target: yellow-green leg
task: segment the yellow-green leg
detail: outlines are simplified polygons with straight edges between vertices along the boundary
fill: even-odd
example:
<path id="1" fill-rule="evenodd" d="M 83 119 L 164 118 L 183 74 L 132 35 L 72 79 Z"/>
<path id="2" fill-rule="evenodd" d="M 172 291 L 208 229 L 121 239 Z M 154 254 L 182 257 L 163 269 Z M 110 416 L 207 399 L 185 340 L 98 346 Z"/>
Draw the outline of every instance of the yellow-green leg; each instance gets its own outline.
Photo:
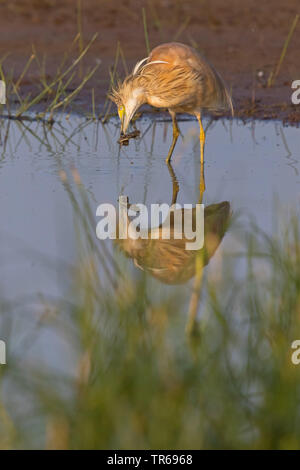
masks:
<path id="1" fill-rule="evenodd" d="M 172 118 L 173 130 L 173 136 L 172 143 L 169 150 L 168 155 L 166 159 L 166 163 L 169 163 L 171 159 L 176 143 L 180 132 L 179 131 L 179 130 L 176 119 L 176 113 L 172 111 L 169 110 L 169 112 Z"/>
<path id="2" fill-rule="evenodd" d="M 205 190 L 205 186 L 204 167 L 204 154 L 205 138 L 205 134 L 201 119 L 201 115 L 199 112 L 196 116 L 198 120 L 200 129 L 200 161 L 201 165 L 200 176 L 200 203 L 202 202 L 203 194 Z"/>

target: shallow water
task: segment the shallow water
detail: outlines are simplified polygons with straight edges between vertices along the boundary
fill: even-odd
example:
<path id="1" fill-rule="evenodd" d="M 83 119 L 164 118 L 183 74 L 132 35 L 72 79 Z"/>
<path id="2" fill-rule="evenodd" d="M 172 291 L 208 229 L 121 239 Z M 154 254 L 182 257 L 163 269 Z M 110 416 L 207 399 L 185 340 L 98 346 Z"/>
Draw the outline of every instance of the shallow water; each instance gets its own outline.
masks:
<path id="1" fill-rule="evenodd" d="M 116 246 L 109 240 L 99 242 L 96 237 L 96 209 L 100 203 L 111 203 L 117 207 L 119 195 L 128 195 L 130 203 L 171 203 L 175 173 L 179 186 L 177 202 L 197 204 L 199 197 L 199 181 L 200 169 L 198 131 L 197 122 L 184 120 L 179 123 L 184 139 L 179 138 L 172 160 L 173 174 L 165 163 L 172 135 L 171 123 L 159 119 L 154 122 L 146 118 L 137 122 L 142 137 L 121 148 L 117 143 L 119 135 L 119 123 L 113 120 L 104 126 L 72 115 L 69 119 L 61 114 L 61 120 L 50 127 L 43 124 L 2 120 L 0 130 L 0 210 L 2 223 L 0 231 L 1 313 L 8 312 L 0 320 L 0 338 L 6 341 L 8 349 L 8 365 L 15 358 L 21 358 L 24 376 L 31 377 L 30 364 L 41 368 L 48 375 L 55 371 L 69 377 L 77 374 L 77 355 L 64 336 L 50 326 L 41 327 L 41 317 L 53 300 L 64 298 L 72 302 L 72 291 L 67 289 L 72 285 L 72 272 L 69 267 L 78 261 L 77 217 L 78 187 L 73 178 L 79 176 L 90 203 L 94 219 L 92 231 L 96 243 L 104 243 L 111 253 Z M 205 206 L 213 204 L 227 212 L 229 202 L 231 213 L 246 221 L 254 219 L 258 227 L 269 234 L 288 209 L 299 213 L 300 191 L 299 129 L 272 122 L 256 122 L 244 124 L 239 120 L 206 122 L 205 174 L 206 188 L 203 199 Z M 166 285 L 166 276 L 149 271 L 148 279 L 154 301 L 166 299 L 169 294 L 174 294 L 181 304 L 189 304 L 191 296 L 192 275 L 190 259 L 182 257 L 185 271 L 180 272 L 181 286 Z M 226 274 L 222 266 L 222 255 L 240 250 L 241 244 L 234 231 L 228 229 L 204 271 L 218 283 Z M 25 406 L 22 388 L 8 381 L 4 393 L 5 401 L 20 411 L 28 408 L 28 399 Z M 135 280 L 142 277 L 141 263 L 117 254 L 125 273 L 130 269 Z M 241 337 L 245 334 L 244 318 L 239 319 L 238 309 L 234 313 L 235 327 Z M 199 308 L 203 308 L 206 293 L 202 291 Z M 157 250 L 154 261 L 161 261 L 161 252 Z M 102 268 L 99 275 L 106 281 L 106 272 Z M 175 264 L 166 252 L 169 265 Z M 238 266 L 242 277 L 242 261 Z M 246 222 L 242 229 L 247 234 Z"/>
<path id="2" fill-rule="evenodd" d="M 77 213 L 68 188 L 78 194 L 72 173 L 75 168 L 89 199 L 94 218 L 93 234 L 96 240 L 96 209 L 100 203 L 110 203 L 117 207 L 119 195 L 126 194 L 131 203 L 166 203 L 171 204 L 175 174 L 179 185 L 177 200 L 180 204 L 197 203 L 199 199 L 199 179 L 200 171 L 198 129 L 197 122 L 184 120 L 179 123 L 183 138 L 179 138 L 172 160 L 173 174 L 165 163 L 172 135 L 172 127 L 170 121 L 142 119 L 138 123 L 142 138 L 130 141 L 129 147 L 118 146 L 119 125 L 116 119 L 104 126 L 78 117 L 61 115 L 60 121 L 49 127 L 41 123 L 8 121 L 1 121 L 0 208 L 2 223 L 0 234 L 1 297 L 16 303 L 15 316 L 23 319 L 27 310 L 34 312 L 36 303 L 45 298 L 56 298 L 66 293 L 70 279 L 69 266 L 75 264 L 78 254 L 78 241 L 76 237 Z M 231 213 L 247 221 L 254 219 L 258 227 L 270 235 L 279 216 L 289 210 L 299 211 L 300 193 L 300 180 L 299 129 L 286 127 L 277 122 L 256 122 L 244 124 L 239 120 L 206 122 L 205 174 L 206 188 L 203 199 L 205 206 L 229 201 Z M 221 253 L 234 252 L 240 246 L 233 232 L 228 230 L 205 270 L 218 280 L 222 276 Z M 160 299 L 177 288 L 167 285 L 169 275 L 156 275 L 152 268 L 150 280 L 155 286 L 154 292 Z M 189 299 L 190 291 L 185 283 L 193 275 L 188 259 L 179 277 L 182 281 L 181 295 Z M 123 257 L 124 270 L 130 269 L 134 276 L 141 276 L 142 262 Z M 41 347 L 54 340 L 48 335 L 39 337 Z M 104 244 L 111 252 L 116 248 L 109 239 Z M 166 260 L 169 266 L 174 264 L 167 251 Z M 158 250 L 154 253 L 155 263 L 162 253 Z M 106 273 L 103 269 L 100 274 L 105 281 Z M 65 174 L 69 184 L 64 183 Z"/>
<path id="3" fill-rule="evenodd" d="M 55 295 L 59 293 L 61 281 L 60 262 L 72 263 L 76 256 L 76 239 L 74 229 L 75 214 L 68 193 L 61 180 L 62 170 L 69 175 L 72 168 L 77 169 L 84 187 L 88 193 L 93 213 L 101 202 L 116 204 L 120 194 L 127 194 L 131 203 L 171 203 L 173 185 L 171 175 L 165 161 L 172 134 L 171 123 L 159 119 L 154 122 L 147 119 L 140 120 L 137 125 L 141 131 L 141 138 L 130 142 L 129 146 L 120 148 L 117 142 L 119 129 L 118 122 L 113 120 L 105 126 L 73 116 L 68 119 L 62 114 L 60 122 L 50 128 L 40 123 L 24 123 L 2 120 L 1 125 L 1 138 L 0 183 L 1 187 L 0 210 L 2 220 L 0 253 L 1 265 L 1 286 L 6 298 L 14 298 L 39 292 Z M 291 209 L 298 210 L 300 199 L 300 181 L 299 128 L 284 127 L 279 122 L 255 122 L 244 124 L 239 120 L 206 122 L 207 130 L 205 154 L 205 170 L 206 190 L 202 201 L 206 205 L 229 201 L 232 213 L 254 218 L 259 228 L 268 233 L 272 232 L 278 208 L 282 211 Z M 179 123 L 184 139 L 179 138 L 172 160 L 172 166 L 179 184 L 178 203 L 197 203 L 199 196 L 199 175 L 200 171 L 197 121 L 183 121 Z M 230 235 L 226 235 L 222 243 L 222 250 L 230 243 Z M 70 177 L 71 186 L 77 186 Z"/>

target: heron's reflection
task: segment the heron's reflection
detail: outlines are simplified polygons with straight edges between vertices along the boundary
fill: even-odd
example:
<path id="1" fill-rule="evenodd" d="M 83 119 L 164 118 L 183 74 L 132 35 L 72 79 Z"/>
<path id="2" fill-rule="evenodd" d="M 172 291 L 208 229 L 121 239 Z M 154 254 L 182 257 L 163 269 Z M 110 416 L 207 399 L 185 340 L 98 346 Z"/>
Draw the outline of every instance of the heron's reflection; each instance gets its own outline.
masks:
<path id="1" fill-rule="evenodd" d="M 159 226 L 160 231 L 160 235 L 158 239 L 151 239 L 149 234 L 149 239 L 133 239 L 129 237 L 123 240 L 117 239 L 116 241 L 120 249 L 129 257 L 133 259 L 135 266 L 145 271 L 160 281 L 167 284 L 181 284 L 186 282 L 194 276 L 195 272 L 195 262 L 196 256 L 199 250 L 186 250 L 186 243 L 191 242 L 182 233 L 182 239 L 176 239 L 172 222 L 175 218 L 170 216 L 170 239 L 166 239 L 162 238 L 162 225 Z M 203 267 L 207 264 L 220 244 L 226 231 L 230 214 L 230 206 L 229 202 L 226 201 L 208 206 L 204 209 L 204 218 L 205 222 L 204 235 L 203 258 Z M 193 226 L 195 223 L 195 208 L 192 208 Z"/>
<path id="2" fill-rule="evenodd" d="M 183 222 L 188 210 L 192 221 L 192 228 L 194 233 L 196 233 L 196 208 L 189 209 L 181 208 L 175 210 L 171 208 L 165 220 L 168 219 L 168 225 L 170 229 L 168 240 L 164 238 L 164 231 L 165 221 L 157 227 L 153 227 L 148 230 L 148 235 L 147 239 L 130 237 L 130 232 L 126 239 L 117 238 L 116 242 L 118 246 L 125 255 L 133 259 L 135 266 L 151 275 L 163 283 L 170 284 L 181 284 L 186 282 L 194 276 L 196 271 L 196 256 L 202 251 L 202 266 L 207 265 L 210 259 L 214 254 L 220 244 L 227 229 L 230 216 L 230 205 L 228 201 L 224 201 L 219 203 L 210 205 L 204 208 L 204 246 L 199 250 L 186 250 L 186 244 L 194 241 L 187 238 L 182 228 L 184 223 L 181 224 L 181 239 L 178 235 L 178 226 L 174 223 L 176 210 L 181 211 L 181 215 Z M 173 187 L 172 204 L 176 203 L 179 186 L 172 167 L 169 165 L 169 170 L 172 177 Z M 157 239 L 152 236 L 155 230 Z M 128 214 L 126 224 L 130 222 Z"/>

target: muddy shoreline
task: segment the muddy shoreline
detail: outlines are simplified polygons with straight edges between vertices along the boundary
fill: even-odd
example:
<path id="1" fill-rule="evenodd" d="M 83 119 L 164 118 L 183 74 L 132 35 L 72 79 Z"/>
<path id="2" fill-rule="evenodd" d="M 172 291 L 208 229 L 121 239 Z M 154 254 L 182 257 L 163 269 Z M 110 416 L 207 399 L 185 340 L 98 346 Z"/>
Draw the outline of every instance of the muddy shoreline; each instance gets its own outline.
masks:
<path id="1" fill-rule="evenodd" d="M 258 3 L 252 0 L 230 0 L 226 2 L 219 0 L 188 0 L 184 2 L 165 0 L 140 1 L 124 0 L 112 0 L 108 1 L 82 0 L 79 16 L 77 0 L 11 0 L 0 5 L 0 28 L 1 32 L 0 55 L 5 73 L 10 74 L 17 80 L 33 50 L 39 61 L 33 60 L 22 81 L 21 94 L 36 93 L 40 86 L 42 68 L 47 81 L 55 75 L 65 53 L 69 51 L 66 63 L 72 63 L 79 51 L 71 45 L 80 30 L 83 44 L 86 45 L 94 33 L 99 32 L 98 37 L 83 60 L 81 74 L 100 61 L 100 65 L 96 73 L 87 83 L 74 102 L 78 106 L 91 108 L 91 96 L 93 88 L 97 114 L 103 108 L 110 82 L 109 69 L 113 68 L 118 40 L 121 44 L 123 55 L 119 61 L 117 72 L 121 79 L 137 60 L 146 56 L 146 51 L 142 9 L 146 12 L 150 46 L 173 40 L 188 43 L 199 49 L 220 72 L 232 91 L 236 118 L 278 119 L 290 123 L 300 123 L 300 105 L 293 105 L 291 101 L 291 82 L 300 79 L 300 62 L 297 58 L 300 50 L 300 21 L 298 22 L 274 85 L 268 88 L 267 82 L 271 72 L 277 64 L 293 20 L 300 11 L 299 0 L 286 0 L 283 8 L 280 0 L 273 0 Z"/>

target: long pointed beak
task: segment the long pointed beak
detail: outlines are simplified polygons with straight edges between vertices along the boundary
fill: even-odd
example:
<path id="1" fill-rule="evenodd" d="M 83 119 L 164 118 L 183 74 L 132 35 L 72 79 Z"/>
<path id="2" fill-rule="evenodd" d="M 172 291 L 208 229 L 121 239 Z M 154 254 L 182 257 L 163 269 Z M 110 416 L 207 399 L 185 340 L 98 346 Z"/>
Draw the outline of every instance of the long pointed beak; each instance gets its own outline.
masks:
<path id="1" fill-rule="evenodd" d="M 131 117 L 130 117 L 126 114 L 125 113 L 121 121 L 121 135 L 124 134 L 126 134 L 126 132 L 130 123 Z"/>

